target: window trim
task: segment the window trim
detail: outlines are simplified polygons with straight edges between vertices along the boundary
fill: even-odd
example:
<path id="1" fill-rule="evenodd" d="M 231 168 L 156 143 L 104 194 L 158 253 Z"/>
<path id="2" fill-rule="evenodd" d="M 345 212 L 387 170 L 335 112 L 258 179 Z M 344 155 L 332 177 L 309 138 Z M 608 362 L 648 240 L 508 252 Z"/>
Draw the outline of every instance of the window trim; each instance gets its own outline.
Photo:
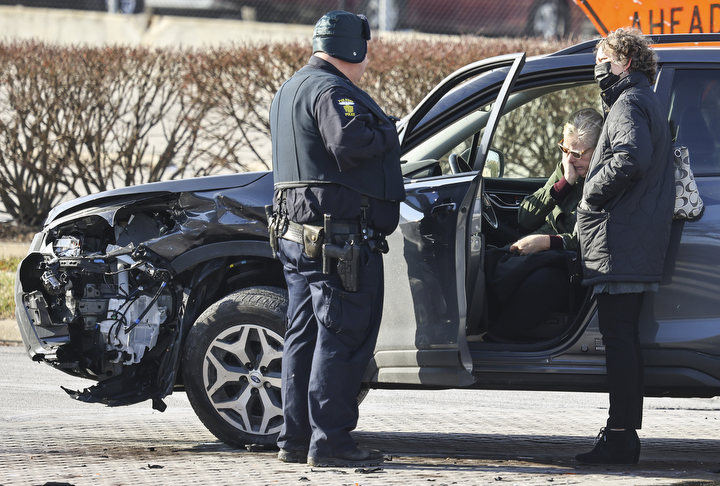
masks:
<path id="1" fill-rule="evenodd" d="M 667 120 L 670 121 L 670 102 L 672 91 L 676 76 L 681 71 L 717 71 L 718 75 L 718 79 L 720 82 L 720 63 L 674 63 L 662 64 L 659 68 L 655 91 L 663 104 Z M 703 178 L 716 177 L 720 176 L 720 166 L 714 171 L 696 171 L 693 167 L 693 175 L 697 178 Z"/>

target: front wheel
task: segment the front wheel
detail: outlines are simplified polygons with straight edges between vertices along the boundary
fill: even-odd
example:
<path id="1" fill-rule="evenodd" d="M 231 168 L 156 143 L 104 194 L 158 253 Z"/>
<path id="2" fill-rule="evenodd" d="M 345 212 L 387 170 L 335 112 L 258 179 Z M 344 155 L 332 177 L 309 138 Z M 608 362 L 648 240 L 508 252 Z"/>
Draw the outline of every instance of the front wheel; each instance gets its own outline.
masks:
<path id="1" fill-rule="evenodd" d="M 241 447 L 247 444 L 271 445 L 275 443 L 283 422 L 281 395 L 281 362 L 284 338 L 284 322 L 287 305 L 287 294 L 283 289 L 271 287 L 254 287 L 241 290 L 229 295 L 212 305 L 199 317 L 187 338 L 183 360 L 183 378 L 188 398 L 196 414 L 213 435 L 227 444 Z"/>

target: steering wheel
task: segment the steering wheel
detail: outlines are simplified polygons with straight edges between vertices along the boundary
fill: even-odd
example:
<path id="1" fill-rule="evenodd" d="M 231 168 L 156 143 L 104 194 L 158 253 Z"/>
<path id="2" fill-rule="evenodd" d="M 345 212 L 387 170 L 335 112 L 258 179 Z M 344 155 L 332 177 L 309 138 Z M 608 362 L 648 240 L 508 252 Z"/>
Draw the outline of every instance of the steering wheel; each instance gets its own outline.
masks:
<path id="1" fill-rule="evenodd" d="M 462 157 L 455 153 L 451 153 L 448 158 L 448 161 L 450 168 L 452 174 L 456 174 L 464 172 L 469 172 L 473 170 L 466 161 Z"/>
<path id="2" fill-rule="evenodd" d="M 492 203 L 487 194 L 483 194 L 481 200 L 482 198 L 482 216 L 486 221 L 493 229 L 497 229 L 499 225 L 498 217 L 493 207 Z"/>

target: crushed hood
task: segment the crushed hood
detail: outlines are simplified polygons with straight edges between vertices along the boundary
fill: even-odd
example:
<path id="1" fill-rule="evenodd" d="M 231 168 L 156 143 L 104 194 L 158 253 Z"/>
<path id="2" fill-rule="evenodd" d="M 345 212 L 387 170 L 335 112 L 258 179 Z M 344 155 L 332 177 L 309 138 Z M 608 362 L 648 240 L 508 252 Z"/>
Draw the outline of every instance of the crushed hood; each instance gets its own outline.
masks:
<path id="1" fill-rule="evenodd" d="M 157 182 L 121 188 L 88 195 L 83 197 L 62 203 L 50 211 L 44 225 L 48 225 L 61 216 L 101 202 L 105 203 L 115 198 L 155 194 L 207 191 L 247 186 L 263 177 L 268 176 L 271 172 L 251 172 L 226 175 L 194 178 L 181 180 Z"/>

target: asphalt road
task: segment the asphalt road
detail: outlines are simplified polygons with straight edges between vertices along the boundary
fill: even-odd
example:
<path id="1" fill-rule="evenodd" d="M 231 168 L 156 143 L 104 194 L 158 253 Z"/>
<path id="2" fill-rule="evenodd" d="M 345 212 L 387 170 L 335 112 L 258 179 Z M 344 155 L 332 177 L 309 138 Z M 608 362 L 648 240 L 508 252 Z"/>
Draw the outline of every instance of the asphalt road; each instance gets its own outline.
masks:
<path id="1" fill-rule="evenodd" d="M 472 390 L 427 391 L 372 390 L 361 406 L 361 417 L 356 437 L 362 445 L 380 448 L 393 458 L 381 470 L 368 473 L 336 469 L 313 469 L 305 465 L 289 465 L 278 462 L 273 452 L 251 452 L 229 448 L 209 434 L 192 412 L 184 393 L 167 397 L 168 409 L 165 413 L 154 412 L 147 403 L 115 409 L 72 401 L 59 387 L 82 388 L 91 383 L 71 377 L 45 365 L 31 362 L 20 347 L 0 347 L 0 484 L 42 484 L 52 481 L 74 484 L 235 484 L 254 485 L 277 484 L 344 484 L 351 485 L 419 484 L 440 485 L 461 484 L 678 484 L 687 482 L 720 483 L 720 400 L 655 398 L 646 400 L 642 457 L 638 467 L 578 467 L 572 459 L 575 453 L 588 449 L 605 418 L 606 396 L 599 394 L 478 391 Z"/>

